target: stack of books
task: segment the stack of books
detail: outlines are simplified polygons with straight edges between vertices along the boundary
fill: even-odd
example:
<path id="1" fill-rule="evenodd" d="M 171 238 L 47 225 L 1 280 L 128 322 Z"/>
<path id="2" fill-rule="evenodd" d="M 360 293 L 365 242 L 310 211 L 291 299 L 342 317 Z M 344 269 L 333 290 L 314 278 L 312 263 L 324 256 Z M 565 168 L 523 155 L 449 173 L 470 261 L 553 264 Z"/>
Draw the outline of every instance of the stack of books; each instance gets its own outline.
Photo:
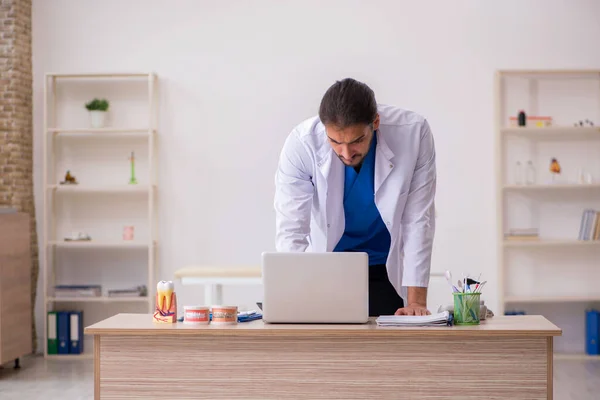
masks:
<path id="1" fill-rule="evenodd" d="M 97 297 L 102 295 L 102 289 L 101 285 L 56 285 L 54 288 L 55 297 L 60 298 L 83 297 Z"/>
<path id="2" fill-rule="evenodd" d="M 539 233 L 537 228 L 527 228 L 525 229 L 510 229 L 504 236 L 506 240 L 539 240 Z"/>
<path id="3" fill-rule="evenodd" d="M 108 290 L 108 297 L 142 297 L 147 296 L 147 287 L 144 285 L 138 287 L 123 289 L 118 289 Z"/>
<path id="4" fill-rule="evenodd" d="M 585 209 L 583 212 L 580 225 L 580 229 L 578 239 L 586 241 L 593 240 L 600 240 L 600 211 L 592 209 Z"/>

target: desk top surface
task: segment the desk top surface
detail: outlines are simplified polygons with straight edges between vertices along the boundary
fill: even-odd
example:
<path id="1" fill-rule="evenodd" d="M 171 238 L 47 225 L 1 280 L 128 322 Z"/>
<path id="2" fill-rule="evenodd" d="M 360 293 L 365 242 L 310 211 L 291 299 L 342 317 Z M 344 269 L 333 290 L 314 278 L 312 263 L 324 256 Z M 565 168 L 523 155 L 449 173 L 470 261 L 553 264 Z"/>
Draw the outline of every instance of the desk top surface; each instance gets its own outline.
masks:
<path id="1" fill-rule="evenodd" d="M 239 336 L 338 336 L 354 337 L 365 335 L 374 337 L 385 336 L 530 336 L 559 336 L 563 331 L 541 315 L 497 316 L 481 321 L 481 325 L 471 326 L 414 327 L 380 327 L 376 325 L 374 317 L 365 324 L 269 324 L 259 320 L 240 323 L 236 325 L 191 325 L 180 322 L 169 324 L 154 323 L 151 314 L 118 314 L 85 328 L 85 333 L 94 335 L 141 336 L 153 335 L 162 336 L 192 335 L 211 336 L 216 335 Z"/>

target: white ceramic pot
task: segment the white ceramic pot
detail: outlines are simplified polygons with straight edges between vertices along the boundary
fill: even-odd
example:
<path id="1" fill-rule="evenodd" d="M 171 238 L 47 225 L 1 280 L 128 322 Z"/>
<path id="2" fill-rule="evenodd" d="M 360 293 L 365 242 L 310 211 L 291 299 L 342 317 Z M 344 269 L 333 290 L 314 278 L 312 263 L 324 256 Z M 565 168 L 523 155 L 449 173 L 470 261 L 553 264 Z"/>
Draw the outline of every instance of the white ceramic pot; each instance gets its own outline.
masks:
<path id="1" fill-rule="evenodd" d="M 90 120 L 92 128 L 102 128 L 105 126 L 106 120 L 106 116 L 107 112 L 103 111 L 93 110 L 94 111 L 90 111 Z"/>

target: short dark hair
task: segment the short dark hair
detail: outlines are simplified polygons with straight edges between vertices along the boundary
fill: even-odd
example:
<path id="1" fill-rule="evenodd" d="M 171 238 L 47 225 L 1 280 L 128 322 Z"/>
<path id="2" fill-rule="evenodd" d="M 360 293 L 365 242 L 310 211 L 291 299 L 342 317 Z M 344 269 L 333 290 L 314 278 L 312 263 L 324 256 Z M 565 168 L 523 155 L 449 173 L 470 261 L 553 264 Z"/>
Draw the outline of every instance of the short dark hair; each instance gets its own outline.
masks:
<path id="1" fill-rule="evenodd" d="M 375 120 L 377 113 L 377 104 L 373 90 L 363 83 L 350 78 L 346 78 L 333 84 L 326 92 L 322 99 L 319 110 L 319 118 L 323 124 L 332 124 L 342 129 L 357 124 L 370 124 Z"/>

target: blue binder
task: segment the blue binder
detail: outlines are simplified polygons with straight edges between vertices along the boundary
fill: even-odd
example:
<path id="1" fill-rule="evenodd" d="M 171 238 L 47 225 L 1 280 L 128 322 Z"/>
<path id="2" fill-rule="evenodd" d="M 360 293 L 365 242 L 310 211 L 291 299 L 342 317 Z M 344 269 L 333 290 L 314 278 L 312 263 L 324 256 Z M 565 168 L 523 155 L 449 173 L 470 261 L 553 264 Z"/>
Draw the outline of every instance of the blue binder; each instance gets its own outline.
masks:
<path id="1" fill-rule="evenodd" d="M 600 311 L 591 309 L 586 311 L 586 353 L 590 355 L 600 355 Z"/>
<path id="2" fill-rule="evenodd" d="M 57 312 L 57 327 L 58 347 L 58 354 L 68 354 L 69 352 L 70 343 L 69 339 L 70 333 L 70 319 L 69 317 L 70 313 L 65 311 Z"/>
<path id="3" fill-rule="evenodd" d="M 70 342 L 69 353 L 74 354 L 79 354 L 83 353 L 83 315 L 82 311 L 72 311 L 69 316 L 70 318 L 70 336 L 69 338 Z"/>

